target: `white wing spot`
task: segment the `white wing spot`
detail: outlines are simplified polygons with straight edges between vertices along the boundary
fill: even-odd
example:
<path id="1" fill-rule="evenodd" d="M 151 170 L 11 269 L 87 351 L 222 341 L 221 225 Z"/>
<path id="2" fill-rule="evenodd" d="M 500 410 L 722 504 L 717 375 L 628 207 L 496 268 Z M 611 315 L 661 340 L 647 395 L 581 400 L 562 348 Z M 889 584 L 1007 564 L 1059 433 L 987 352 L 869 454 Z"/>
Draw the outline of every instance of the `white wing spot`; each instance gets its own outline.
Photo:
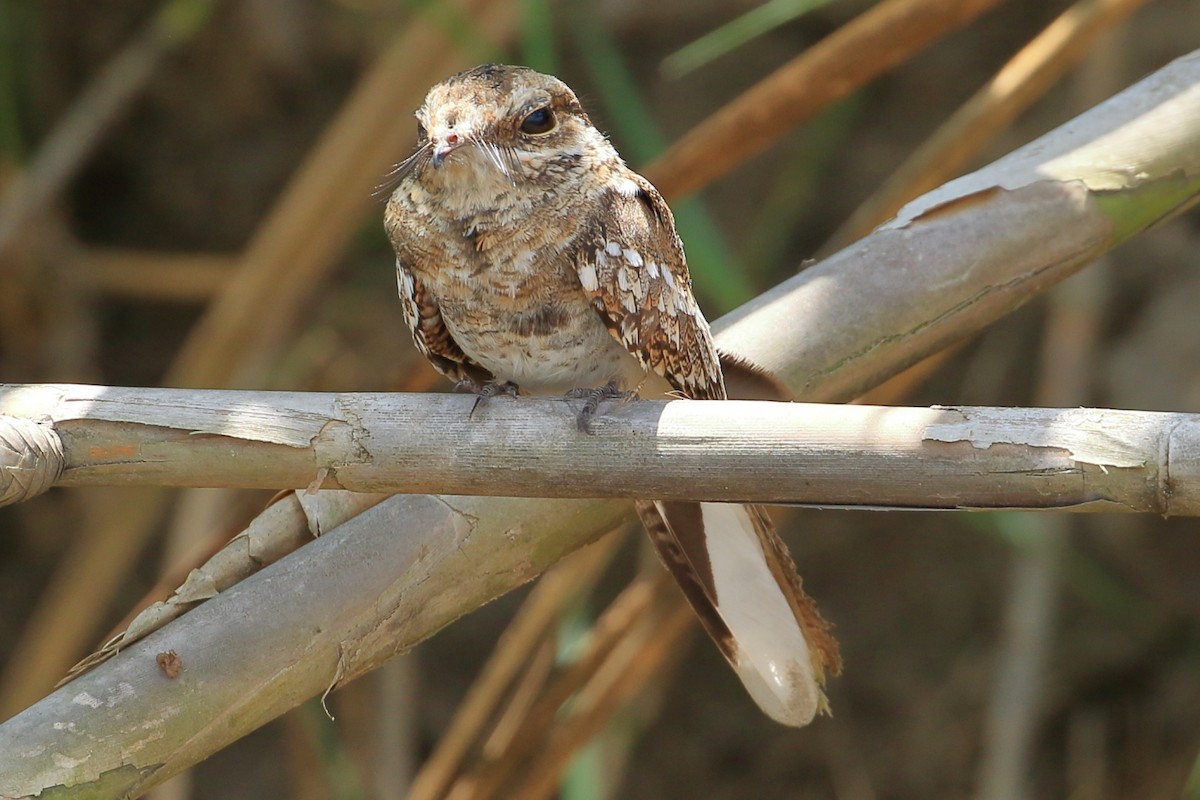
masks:
<path id="1" fill-rule="evenodd" d="M 672 273 L 669 268 L 663 267 L 661 270 L 663 279 L 667 286 L 673 290 L 675 287 L 675 281 Z"/>
<path id="2" fill-rule="evenodd" d="M 659 279 L 659 268 L 656 262 L 652 261 L 645 263 L 646 271 L 652 279 Z"/>
<path id="3" fill-rule="evenodd" d="M 599 288 L 597 274 L 594 266 L 588 262 L 579 266 L 578 272 L 581 283 L 584 289 L 589 292 L 597 292 Z"/>
<path id="4" fill-rule="evenodd" d="M 627 197 L 635 197 L 639 191 L 638 185 L 632 179 L 624 178 L 617 182 L 616 187 L 616 191 L 620 194 Z"/>
<path id="5" fill-rule="evenodd" d="M 622 249 L 619 243 L 614 241 L 608 241 L 605 246 L 605 250 L 608 255 L 614 257 L 620 257 L 622 254 Z"/>
<path id="6" fill-rule="evenodd" d="M 624 259 L 631 265 L 636 268 L 639 268 L 643 266 L 643 260 L 639 252 L 633 249 L 627 248 L 623 250 Z"/>

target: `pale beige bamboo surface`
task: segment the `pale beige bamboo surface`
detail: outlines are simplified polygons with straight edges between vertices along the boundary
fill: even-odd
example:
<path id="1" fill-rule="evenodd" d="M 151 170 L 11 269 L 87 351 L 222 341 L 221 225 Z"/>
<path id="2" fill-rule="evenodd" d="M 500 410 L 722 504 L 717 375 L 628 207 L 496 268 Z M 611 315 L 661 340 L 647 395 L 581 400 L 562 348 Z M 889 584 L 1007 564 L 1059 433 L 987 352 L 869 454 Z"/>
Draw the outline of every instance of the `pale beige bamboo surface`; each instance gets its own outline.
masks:
<path id="1" fill-rule="evenodd" d="M 350 394 L 153 389 L 60 385 L 0 386 L 0 411 L 10 423 L 44 418 L 62 439 L 63 467 L 56 486 L 149 485 L 346 489 L 354 491 L 567 498 L 626 498 L 743 501 L 849 507 L 946 509 L 1007 508 L 1139 511 L 1179 516 L 1200 514 L 1200 415 L 1105 409 L 990 408 L 917 408 L 748 401 L 635 401 L 605 405 L 590 435 L 576 428 L 577 403 L 545 398 L 496 398 L 471 411 L 476 398 L 452 395 L 384 393 Z"/>

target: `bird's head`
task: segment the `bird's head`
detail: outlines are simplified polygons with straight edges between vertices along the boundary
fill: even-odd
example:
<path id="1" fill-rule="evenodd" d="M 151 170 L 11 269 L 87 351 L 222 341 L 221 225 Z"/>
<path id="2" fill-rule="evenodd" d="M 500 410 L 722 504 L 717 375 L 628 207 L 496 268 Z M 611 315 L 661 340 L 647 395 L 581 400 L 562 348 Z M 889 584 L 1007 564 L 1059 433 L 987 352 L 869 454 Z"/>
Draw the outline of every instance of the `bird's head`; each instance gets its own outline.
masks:
<path id="1" fill-rule="evenodd" d="M 454 191 L 505 191 L 529 186 L 560 185 L 574 173 L 591 168 L 594 161 L 617 157 L 604 135 L 594 128 L 573 91 L 559 79 L 524 67 L 487 64 L 456 74 L 433 87 L 416 113 L 418 144 L 415 153 L 397 167 L 394 176 L 398 184 L 411 175 L 426 185 Z"/>

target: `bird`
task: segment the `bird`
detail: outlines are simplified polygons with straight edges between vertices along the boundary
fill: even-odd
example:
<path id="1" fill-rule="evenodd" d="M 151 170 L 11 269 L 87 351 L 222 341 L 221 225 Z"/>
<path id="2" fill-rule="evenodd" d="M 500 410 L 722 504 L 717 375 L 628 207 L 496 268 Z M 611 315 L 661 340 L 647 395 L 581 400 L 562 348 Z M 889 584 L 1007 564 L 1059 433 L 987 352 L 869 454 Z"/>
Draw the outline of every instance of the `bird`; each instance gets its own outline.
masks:
<path id="1" fill-rule="evenodd" d="M 390 173 L 384 225 L 396 255 L 397 283 L 404 317 L 418 350 L 446 377 L 483 398 L 499 394 L 586 397 L 579 424 L 586 430 L 603 399 L 628 396 L 726 400 L 723 368 L 759 373 L 747 362 L 720 354 L 692 291 L 684 250 L 667 203 L 651 183 L 626 165 L 606 136 L 591 121 L 574 92 L 560 79 L 522 66 L 484 64 L 456 74 L 433 86 L 416 112 L 417 148 Z M 636 501 L 637 511 L 662 562 L 675 578 L 703 626 L 761 709 L 777 722 L 801 727 L 829 708 L 823 688 L 827 674 L 841 673 L 841 658 L 829 625 L 804 590 L 792 559 L 762 507 L 723 503 Z"/>

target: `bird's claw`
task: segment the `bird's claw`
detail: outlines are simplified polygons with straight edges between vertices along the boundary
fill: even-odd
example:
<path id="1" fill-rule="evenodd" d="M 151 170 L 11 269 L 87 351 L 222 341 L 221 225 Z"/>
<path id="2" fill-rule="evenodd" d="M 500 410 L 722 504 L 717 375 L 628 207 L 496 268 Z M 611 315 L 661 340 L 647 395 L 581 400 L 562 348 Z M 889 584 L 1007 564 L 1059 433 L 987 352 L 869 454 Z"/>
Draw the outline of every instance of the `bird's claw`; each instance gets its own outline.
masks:
<path id="1" fill-rule="evenodd" d="M 518 386 L 511 381 L 486 383 L 481 386 L 471 381 L 461 381 L 455 386 L 455 391 L 471 391 L 476 393 L 476 398 L 469 414 L 469 419 L 473 419 L 474 414 L 482 402 L 486 399 L 498 396 L 505 396 L 516 397 L 518 393 Z"/>
<path id="2" fill-rule="evenodd" d="M 577 416 L 577 426 L 580 431 L 589 434 L 594 434 L 591 425 L 601 402 L 612 399 L 626 402 L 637 397 L 636 391 L 622 391 L 615 382 L 611 381 L 602 387 L 573 389 L 566 393 L 565 399 L 584 399 L 585 403 Z"/>

